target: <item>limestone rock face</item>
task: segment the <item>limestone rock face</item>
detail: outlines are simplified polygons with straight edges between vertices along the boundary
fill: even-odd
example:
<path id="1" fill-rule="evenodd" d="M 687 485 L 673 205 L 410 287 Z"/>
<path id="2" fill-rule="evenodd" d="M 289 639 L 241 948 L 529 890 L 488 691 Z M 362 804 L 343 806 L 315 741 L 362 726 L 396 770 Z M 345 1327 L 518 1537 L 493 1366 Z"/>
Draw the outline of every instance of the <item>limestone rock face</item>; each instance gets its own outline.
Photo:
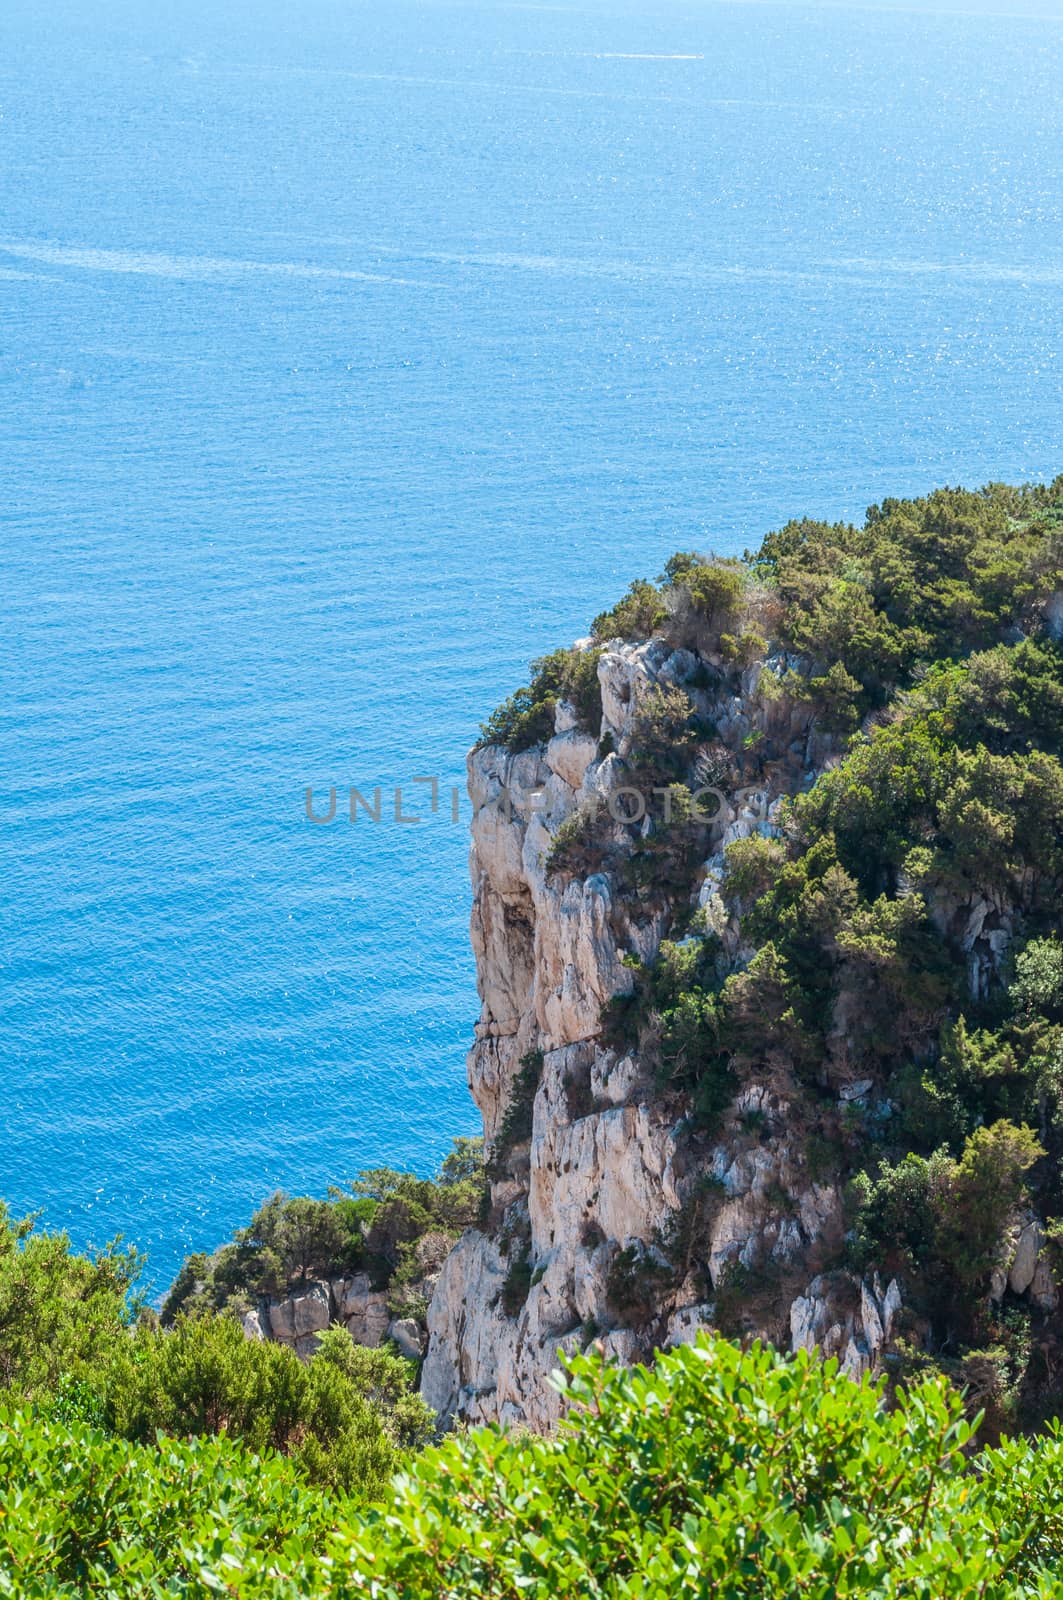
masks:
<path id="1" fill-rule="evenodd" d="M 1032 1210 L 1023 1210 L 1013 1216 L 1006 1236 L 1003 1254 L 992 1273 L 990 1289 L 990 1298 L 999 1302 L 1009 1288 L 1014 1295 L 1026 1296 L 1037 1309 L 1043 1312 L 1053 1312 L 1059 1304 L 1059 1295 L 1055 1278 L 1045 1251 L 1047 1240 L 1043 1224 Z"/>
<path id="2" fill-rule="evenodd" d="M 442 1267 L 431 1302 L 421 1390 L 443 1423 L 498 1421 L 548 1428 L 559 1415 L 560 1400 L 548 1379 L 563 1355 L 596 1339 L 617 1359 L 634 1361 L 664 1343 L 693 1338 L 716 1314 L 705 1286 L 663 1254 L 685 1215 L 698 1215 L 700 1185 L 711 1182 L 710 1277 L 719 1286 L 734 1268 L 797 1270 L 811 1243 L 839 1226 L 839 1197 L 832 1186 L 813 1183 L 785 1132 L 785 1107 L 765 1085 L 743 1091 L 715 1148 L 697 1147 L 636 1055 L 618 1056 L 601 1042 L 602 1004 L 632 988 L 630 958 L 651 962 L 669 925 L 670 910 L 621 891 L 606 869 L 575 878 L 547 870 L 552 838 L 579 807 L 608 807 L 625 784 L 636 716 L 656 687 L 677 683 L 740 755 L 750 735 L 773 757 L 772 768 L 725 794 L 709 832 L 709 857 L 695 893 L 711 911 L 714 894 L 724 948 L 734 962 L 743 958 L 739 938 L 717 893 L 727 841 L 777 827 L 780 800 L 806 778 L 812 712 L 807 704 L 757 692 L 761 667 L 743 674 L 741 695 L 695 676 L 697 657 L 658 641 L 609 645 L 599 657 L 602 727 L 581 731 L 572 706 L 558 705 L 554 735 L 544 746 L 517 754 L 486 746 L 469 755 L 468 782 L 474 811 L 470 865 L 474 896 L 471 924 L 481 1010 L 468 1063 L 470 1089 L 482 1114 L 488 1150 L 496 1139 L 521 1066 L 533 1051 L 543 1064 L 531 1111 L 531 1137 L 493 1178 L 489 1229 L 468 1231 Z M 757 1137 L 746 1132 L 743 1117 L 764 1123 Z M 802 670 L 799 660 L 779 660 L 778 670 Z"/>
<path id="3" fill-rule="evenodd" d="M 882 1353 L 891 1340 L 902 1303 L 900 1290 L 896 1280 L 891 1280 L 884 1292 L 876 1274 L 872 1280 L 859 1280 L 847 1273 L 818 1275 L 792 1304 L 790 1314 L 791 1349 L 819 1353 L 825 1357 L 837 1357 L 842 1370 L 855 1380 L 878 1373 Z"/>
<path id="4" fill-rule="evenodd" d="M 266 1298 L 242 1318 L 246 1337 L 273 1341 L 291 1348 L 304 1360 L 315 1352 L 322 1332 L 336 1324 L 345 1326 L 356 1343 L 376 1348 L 392 1337 L 403 1354 L 419 1360 L 425 1335 L 417 1323 L 392 1322 L 385 1292 L 372 1289 L 368 1275 L 358 1274 L 350 1278 L 311 1281 L 285 1296 Z"/>
<path id="5" fill-rule="evenodd" d="M 421 1328 L 418 1322 L 411 1318 L 402 1318 L 390 1322 L 387 1332 L 388 1338 L 394 1343 L 400 1354 L 411 1360 L 419 1361 L 423 1353 Z"/>
<path id="6" fill-rule="evenodd" d="M 1045 1234 L 1036 1218 L 1032 1218 L 1024 1224 L 1019 1234 L 1009 1274 L 1009 1286 L 1014 1294 L 1024 1294 L 1032 1283 L 1036 1272 L 1038 1259 Z"/>
<path id="7" fill-rule="evenodd" d="M 245 1337 L 253 1340 L 264 1341 L 268 1336 L 264 1327 L 261 1312 L 256 1309 L 245 1314 L 242 1320 L 242 1326 Z"/>
<path id="8" fill-rule="evenodd" d="M 491 1421 L 497 1418 L 498 1354 L 503 1341 L 509 1342 L 512 1330 L 500 1304 L 507 1267 L 496 1241 L 477 1231 L 469 1230 L 454 1248 L 441 1270 L 429 1311 L 429 1340 L 421 1378 L 421 1395 L 436 1412 L 443 1426 L 457 1416 L 470 1422 Z"/>
<path id="9" fill-rule="evenodd" d="M 359 1274 L 343 1284 L 342 1296 L 339 1300 L 340 1316 L 355 1342 L 374 1348 L 385 1340 L 390 1320 L 385 1292 L 372 1290 L 369 1278 L 364 1274 Z"/>

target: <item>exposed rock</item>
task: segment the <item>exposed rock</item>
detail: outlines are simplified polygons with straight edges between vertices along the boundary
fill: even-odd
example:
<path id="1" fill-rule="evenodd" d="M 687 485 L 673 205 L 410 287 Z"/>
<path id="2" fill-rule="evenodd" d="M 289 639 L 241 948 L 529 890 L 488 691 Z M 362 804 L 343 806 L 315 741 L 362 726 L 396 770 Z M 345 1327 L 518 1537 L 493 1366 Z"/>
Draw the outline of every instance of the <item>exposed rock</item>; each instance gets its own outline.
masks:
<path id="1" fill-rule="evenodd" d="M 428 1313 L 429 1341 L 421 1376 L 421 1394 L 445 1426 L 456 1414 L 472 1423 L 496 1419 L 496 1394 L 499 1351 L 514 1338 L 513 1326 L 499 1306 L 507 1265 L 496 1241 L 472 1229 L 462 1237 L 443 1266 Z"/>
<path id="2" fill-rule="evenodd" d="M 391 1320 L 385 1292 L 372 1289 L 367 1274 L 359 1274 L 349 1279 L 319 1280 L 310 1282 L 285 1297 L 270 1297 L 242 1319 L 247 1337 L 272 1340 L 294 1349 L 301 1358 L 308 1359 L 318 1345 L 321 1333 L 334 1323 L 345 1324 L 356 1343 L 376 1348 L 387 1338 Z M 429 1236 L 430 1254 L 438 1254 L 437 1246 Z M 420 1279 L 422 1286 L 433 1280 Z"/>
<path id="3" fill-rule="evenodd" d="M 990 1286 L 990 1298 L 997 1303 L 1002 1299 L 1007 1288 L 1017 1295 L 1028 1294 L 1031 1302 L 1039 1309 L 1047 1312 L 1055 1310 L 1059 1302 L 1059 1295 L 1053 1272 L 1044 1253 L 1046 1234 L 1040 1219 L 1030 1210 L 1014 1215 L 1004 1241 L 1002 1255 L 993 1271 Z"/>
<path id="4" fill-rule="evenodd" d="M 900 1286 L 892 1279 L 884 1294 L 876 1274 L 871 1281 L 859 1280 L 847 1273 L 820 1275 L 811 1282 L 804 1294 L 793 1301 L 790 1312 L 791 1350 L 817 1351 L 825 1357 L 838 1357 L 842 1371 L 857 1380 L 878 1370 L 881 1357 L 891 1341 L 901 1303 Z"/>
<path id="5" fill-rule="evenodd" d="M 1029 1289 L 1030 1300 L 1040 1311 L 1053 1312 L 1059 1304 L 1059 1293 L 1054 1276 L 1045 1258 L 1040 1256 Z"/>
<path id="6" fill-rule="evenodd" d="M 715 1310 L 712 1301 L 699 1304 L 684 1306 L 676 1310 L 669 1317 L 662 1345 L 668 1347 L 680 1344 L 693 1344 L 701 1332 L 712 1327 Z"/>
<path id="7" fill-rule="evenodd" d="M 270 1301 L 268 1309 L 268 1316 L 270 1331 L 274 1339 L 286 1343 L 293 1343 L 296 1335 L 295 1325 L 294 1304 L 292 1300 L 287 1299 L 279 1301 Z"/>
<path id="8" fill-rule="evenodd" d="M 573 728 L 566 731 L 558 732 L 546 747 L 545 759 L 551 770 L 573 790 L 579 790 L 587 769 L 597 752 L 598 742 L 596 738 Z"/>
<path id="9" fill-rule="evenodd" d="M 473 942 L 482 1009 L 467 1067 L 489 1146 L 496 1137 L 525 1055 L 543 1054 L 529 1142 L 509 1155 L 507 1172 L 493 1184 L 491 1233 L 469 1230 L 442 1265 L 429 1308 L 421 1392 L 442 1420 L 513 1422 L 543 1429 L 557 1420 L 561 1402 L 547 1379 L 560 1358 L 595 1336 L 617 1360 L 639 1359 L 663 1343 L 690 1339 L 714 1317 L 712 1294 L 736 1264 L 779 1284 L 778 1321 L 814 1247 L 841 1242 L 841 1199 L 835 1185 L 811 1181 L 800 1142 L 788 1129 L 786 1095 L 775 1081 L 746 1083 L 713 1146 L 691 1134 L 636 1054 L 607 1050 L 600 1040 L 602 1005 L 632 988 L 631 961 L 652 962 L 669 925 L 669 911 L 616 888 L 608 863 L 581 879 L 547 871 L 552 841 L 562 823 L 582 806 L 606 807 L 632 779 L 629 765 L 636 716 L 657 685 L 681 684 L 728 751 L 719 768 L 741 774 L 706 833 L 706 863 L 692 893 L 720 942 L 722 971 L 738 968 L 751 955 L 720 891 L 727 842 L 779 830 L 782 800 L 810 781 L 810 766 L 835 760 L 833 736 L 815 726 L 815 705 L 777 690 L 787 671 L 807 677 L 812 664 L 783 653 L 742 671 L 740 695 L 722 658 L 711 665 L 658 639 L 645 644 L 609 643 L 597 662 L 603 712 L 601 729 L 582 729 L 571 705 L 557 706 L 554 736 L 542 747 L 517 754 L 488 746 L 471 753 Z M 900 1299 L 899 1287 L 834 1275 L 815 1279 L 789 1312 L 794 1346 L 834 1354 L 857 1376 L 876 1367 L 892 1336 Z M 716 1180 L 699 1221 L 699 1266 L 660 1255 L 706 1180 Z M 654 1287 L 646 1304 L 621 1309 L 610 1296 L 618 1255 L 627 1250 L 623 1270 L 646 1271 Z M 831 1079 L 843 1101 L 864 1099 L 874 1084 L 849 1067 L 840 1033 Z M 997 923 L 986 913 L 970 947 L 980 953 Z"/>
<path id="10" fill-rule="evenodd" d="M 309 1286 L 306 1292 L 297 1296 L 291 1301 L 296 1339 L 323 1331 L 330 1325 L 330 1293 L 327 1284 L 318 1283 Z"/>
<path id="11" fill-rule="evenodd" d="M 1030 1218 L 1022 1227 L 1017 1239 L 1008 1278 L 1009 1286 L 1013 1293 L 1021 1295 L 1031 1286 L 1036 1272 L 1038 1259 L 1044 1238 L 1044 1232 L 1036 1218 Z"/>
<path id="12" fill-rule="evenodd" d="M 372 1290 L 368 1276 L 360 1274 L 353 1277 L 345 1288 L 340 1315 L 355 1342 L 373 1348 L 379 1346 L 385 1340 L 390 1320 L 386 1292 Z"/>
<path id="13" fill-rule="evenodd" d="M 861 1283 L 861 1316 L 866 1344 L 869 1350 L 873 1354 L 880 1350 L 884 1342 L 884 1330 L 876 1301 L 866 1283 Z"/>
<path id="14" fill-rule="evenodd" d="M 644 1070 L 635 1057 L 628 1055 L 617 1061 L 611 1052 L 595 1052 L 591 1063 L 589 1076 L 591 1092 L 596 1100 L 608 1102 L 613 1105 L 624 1105 L 635 1093 L 645 1077 Z"/>
<path id="15" fill-rule="evenodd" d="M 393 1320 L 387 1328 L 387 1336 L 396 1346 L 401 1354 L 408 1359 L 419 1361 L 423 1353 L 422 1332 L 419 1324 L 411 1318 Z"/>
<path id="16" fill-rule="evenodd" d="M 492 1238 L 470 1230 L 441 1268 L 430 1307 L 421 1393 L 443 1418 L 510 1420 L 548 1427 L 560 1405 L 546 1380 L 561 1351 L 578 1347 L 580 1330 L 597 1329 L 607 1349 L 625 1360 L 704 1324 L 709 1305 L 696 1283 L 662 1290 L 656 1326 L 627 1328 L 609 1297 L 609 1273 L 619 1250 L 637 1244 L 652 1261 L 658 1240 L 667 1238 L 698 1173 L 643 1063 L 630 1054 L 619 1059 L 598 1042 L 603 1003 L 631 989 L 630 957 L 653 960 L 669 916 L 618 893 L 605 871 L 570 880 L 546 870 L 553 835 L 578 806 L 605 805 L 630 781 L 627 759 L 638 711 L 658 684 L 688 685 L 700 663 L 692 653 L 655 640 L 645 644 L 612 643 L 597 663 L 603 710 L 601 729 L 581 730 L 572 706 L 558 705 L 553 738 L 543 747 L 516 755 L 487 746 L 469 757 L 469 788 L 474 810 L 470 864 L 474 895 L 471 925 L 482 1011 L 467 1066 L 489 1145 L 498 1132 L 523 1057 L 532 1049 L 544 1054 L 529 1140 L 492 1191 L 497 1231 Z M 808 1182 L 799 1157 L 774 1135 L 754 1149 L 736 1137 L 699 1160 L 721 1178 L 725 1197 L 712 1218 L 709 1270 L 715 1281 L 731 1262 L 792 1264 L 814 1238 L 838 1225 L 838 1195 Z M 707 688 L 689 689 L 701 713 L 741 750 L 747 735 L 758 730 L 783 752 L 763 781 L 747 782 L 729 795 L 710 832 L 713 851 L 699 893 L 717 920 L 727 960 L 741 959 L 740 936 L 718 893 L 724 845 L 729 839 L 777 831 L 781 796 L 801 785 L 813 708 L 779 694 L 759 695 L 760 665 L 744 672 L 741 697 L 727 691 L 722 669 Z M 531 1282 L 525 1303 L 513 1317 L 502 1310 L 502 1287 L 518 1253 L 525 1251 Z M 782 1126 L 778 1097 L 765 1090 L 764 1104 Z M 802 666 L 779 658 L 779 671 Z"/>
<path id="17" fill-rule="evenodd" d="M 1063 641 L 1063 591 L 1056 591 L 1048 599 L 1043 608 L 1043 615 L 1047 631 L 1052 639 L 1058 642 Z"/>

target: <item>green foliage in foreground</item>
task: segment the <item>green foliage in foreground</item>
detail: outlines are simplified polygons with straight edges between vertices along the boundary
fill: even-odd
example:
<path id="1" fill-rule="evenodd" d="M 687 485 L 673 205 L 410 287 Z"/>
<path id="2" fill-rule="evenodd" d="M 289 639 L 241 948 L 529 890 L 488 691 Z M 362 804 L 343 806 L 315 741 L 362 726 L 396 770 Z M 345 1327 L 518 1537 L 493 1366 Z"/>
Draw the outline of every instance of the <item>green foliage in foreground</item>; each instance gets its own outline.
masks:
<path id="1" fill-rule="evenodd" d="M 664 1354 L 655 1370 L 603 1367 L 595 1355 L 575 1358 L 564 1384 L 571 1415 L 553 1439 L 480 1430 L 425 1451 L 380 1508 L 359 1516 L 350 1502 L 301 1486 L 289 1463 L 266 1454 L 258 1458 L 226 1440 L 141 1448 L 24 1413 L 0 1418 L 0 1595 L 135 1597 L 168 1594 L 392 1600 L 541 1600 L 572 1596 L 609 1600 L 783 1600 L 865 1596 L 917 1600 L 999 1600 L 1063 1595 L 1063 1438 L 1057 1433 L 973 1455 L 960 1401 L 936 1379 L 919 1383 L 887 1409 L 880 1389 L 855 1385 L 804 1355 L 787 1359 L 757 1345 L 746 1351 L 719 1339 Z"/>
<path id="2" fill-rule="evenodd" d="M 277 1456 L 258 1458 L 226 1437 L 184 1443 L 163 1437 L 157 1447 L 136 1446 L 76 1423 L 67 1424 L 16 1411 L 0 1414 L 0 1596 L 29 1600 L 90 1596 L 118 1600 L 167 1595 L 292 1597 L 327 1593 L 324 1569 L 316 1553 L 331 1538 L 339 1507 L 325 1494 L 307 1487 L 292 1464 Z"/>
<path id="3" fill-rule="evenodd" d="M 355 1346 L 345 1328 L 335 1327 L 322 1334 L 316 1354 L 306 1363 L 282 1345 L 246 1339 L 239 1323 L 227 1316 L 180 1318 L 173 1331 L 141 1326 L 98 1376 L 102 1421 L 122 1438 L 150 1443 L 159 1431 L 177 1436 L 230 1434 L 257 1451 L 271 1448 L 291 1457 L 308 1480 L 350 1495 L 379 1495 L 408 1450 L 426 1443 L 432 1432 L 433 1415 L 413 1389 L 412 1365 L 389 1350 Z"/>
<path id="4" fill-rule="evenodd" d="M 135 1250 L 124 1250 L 118 1240 L 95 1254 L 72 1255 L 67 1234 L 36 1231 L 34 1216 L 12 1221 L 7 1205 L 0 1201 L 0 1394 L 6 1391 L 22 1399 L 37 1400 L 54 1395 L 62 1379 L 83 1380 L 106 1364 L 127 1340 L 137 1302 L 130 1297 L 143 1263 Z"/>
<path id="5" fill-rule="evenodd" d="M 173 1328 L 160 1328 L 131 1295 L 140 1259 L 115 1244 L 91 1257 L 72 1254 L 67 1235 L 35 1231 L 31 1219 L 15 1223 L 0 1208 L 0 1403 L 16 1408 L 28 1402 L 57 1422 L 92 1423 L 116 1438 L 152 1445 L 158 1431 L 180 1437 L 228 1434 L 253 1448 L 283 1451 L 304 1480 L 367 1499 L 379 1495 L 410 1452 L 429 1438 L 433 1416 L 414 1390 L 415 1368 L 390 1350 L 356 1347 L 345 1329 L 336 1327 L 323 1334 L 317 1353 L 306 1364 L 285 1346 L 246 1339 L 235 1318 L 199 1310 L 195 1316 L 179 1316 Z"/>

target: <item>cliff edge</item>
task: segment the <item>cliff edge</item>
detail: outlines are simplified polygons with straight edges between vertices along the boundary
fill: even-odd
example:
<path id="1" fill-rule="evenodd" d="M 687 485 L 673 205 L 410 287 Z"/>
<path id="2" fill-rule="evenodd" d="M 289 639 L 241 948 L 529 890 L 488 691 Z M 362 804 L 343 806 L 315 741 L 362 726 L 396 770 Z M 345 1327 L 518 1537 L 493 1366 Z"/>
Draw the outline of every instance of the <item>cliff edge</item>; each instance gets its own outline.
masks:
<path id="1" fill-rule="evenodd" d="M 490 1203 L 445 1260 L 431 1299 L 421 1393 L 442 1419 L 552 1425 L 562 1402 L 547 1380 L 562 1354 L 596 1341 L 623 1363 L 692 1337 L 703 1325 L 834 1355 L 856 1377 L 887 1361 L 969 1357 L 1006 1313 L 1044 1348 L 1055 1338 L 1049 1211 L 1055 1202 L 1057 1103 L 1040 1059 L 1059 1047 L 1053 993 L 1032 1033 L 1015 992 L 1017 954 L 1055 959 L 1063 792 L 1059 759 L 1060 484 L 1049 490 L 955 492 L 872 508 L 864 528 L 793 523 L 740 563 L 677 555 L 658 585 L 640 584 L 578 646 L 538 662 L 535 681 L 498 712 L 470 757 L 472 930 L 482 1009 L 468 1063 L 469 1085 L 483 1118 Z M 966 1309 L 951 1312 L 927 1286 L 946 1250 L 947 1212 L 961 1206 L 979 1130 L 997 1141 L 981 1161 L 1003 1165 L 978 1261 L 955 1267 Z M 904 1161 L 920 1163 L 912 1208 L 935 1237 L 913 1242 L 888 1205 Z M 969 1040 L 988 1033 L 1009 1058 L 994 1076 Z M 1011 830 L 992 861 L 995 817 Z"/>

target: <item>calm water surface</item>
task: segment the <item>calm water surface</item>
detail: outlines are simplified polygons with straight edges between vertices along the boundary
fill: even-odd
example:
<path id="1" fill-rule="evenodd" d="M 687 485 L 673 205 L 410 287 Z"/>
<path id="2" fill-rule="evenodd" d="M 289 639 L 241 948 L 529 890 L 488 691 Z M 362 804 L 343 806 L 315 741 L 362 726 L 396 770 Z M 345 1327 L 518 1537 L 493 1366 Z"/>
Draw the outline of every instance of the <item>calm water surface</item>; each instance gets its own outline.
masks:
<path id="1" fill-rule="evenodd" d="M 221 1240 L 273 1186 L 315 1191 L 382 1160 L 431 1171 L 455 1134 L 475 1129 L 462 1063 L 477 1005 L 467 937 L 466 820 L 313 828 L 302 818 L 305 785 L 458 782 L 479 719 L 521 679 L 528 658 L 583 631 L 590 616 L 679 546 L 739 550 L 791 514 L 858 515 L 872 499 L 947 482 L 1048 477 L 1061 470 L 1060 333 L 1063 298 L 1063 21 L 1057 6 L 986 10 L 701 3 L 536 4 L 241 0 L 6 0 L 0 27 L 0 1193 L 86 1243 L 122 1231 L 149 1249 L 157 1285 L 187 1250 Z"/>

